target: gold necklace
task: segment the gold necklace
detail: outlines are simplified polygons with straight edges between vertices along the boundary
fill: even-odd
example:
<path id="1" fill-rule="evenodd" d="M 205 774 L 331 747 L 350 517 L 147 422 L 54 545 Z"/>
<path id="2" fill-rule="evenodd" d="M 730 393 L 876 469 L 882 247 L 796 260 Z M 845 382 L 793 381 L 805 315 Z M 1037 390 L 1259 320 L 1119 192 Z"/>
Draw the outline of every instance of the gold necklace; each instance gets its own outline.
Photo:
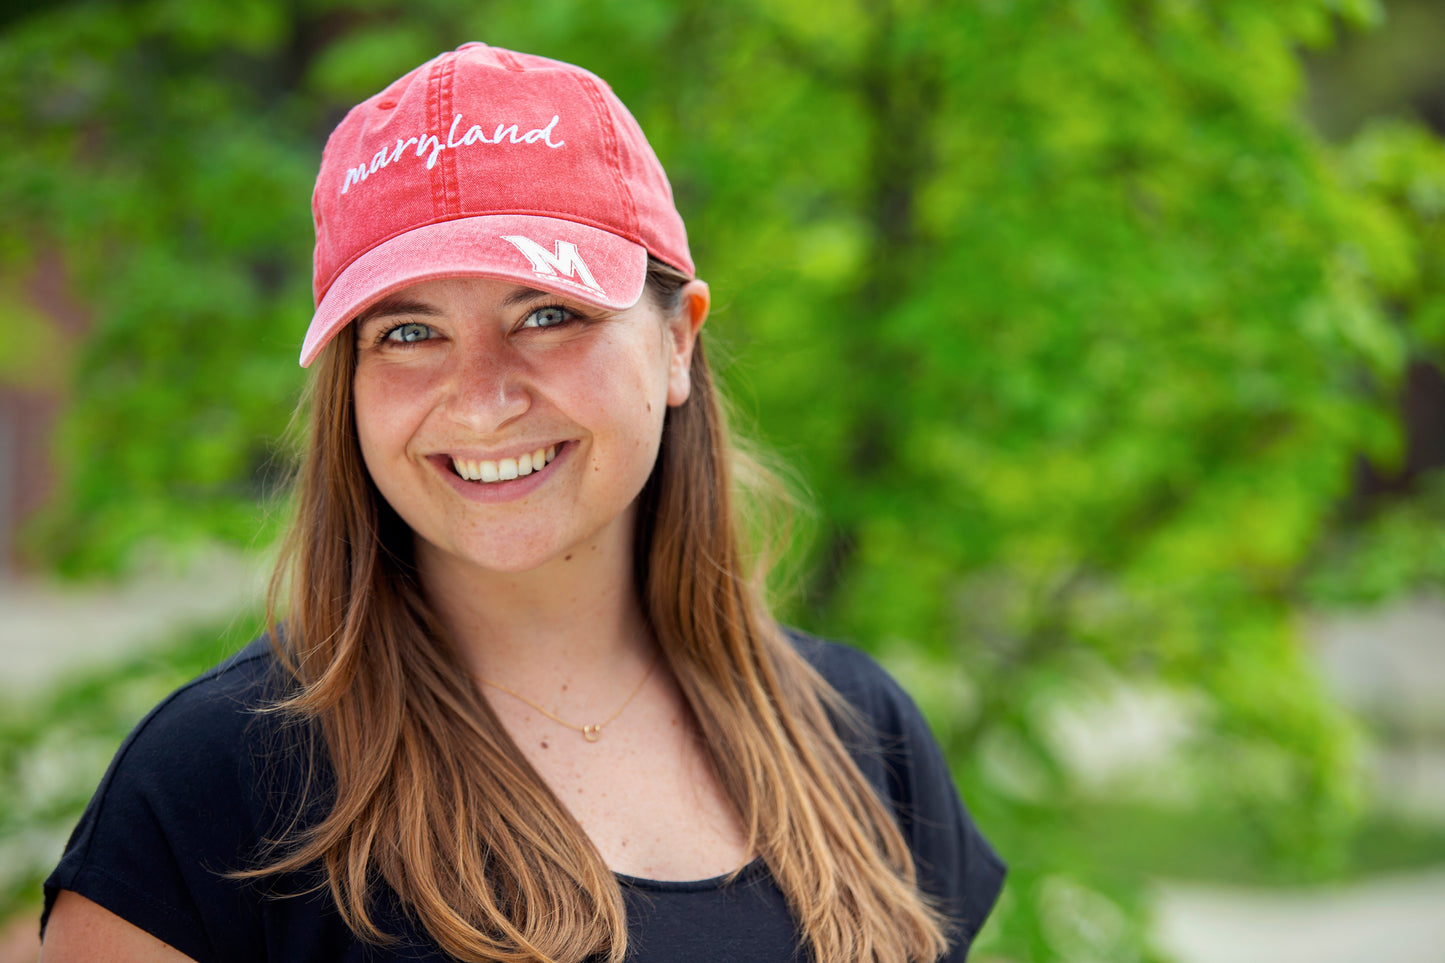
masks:
<path id="1" fill-rule="evenodd" d="M 660 653 L 655 652 L 652 660 L 642 678 L 626 699 L 613 713 L 600 723 L 584 725 L 578 725 L 561 718 L 535 702 L 507 687 L 480 676 L 476 677 L 484 684 L 499 690 L 527 704 L 555 722 L 579 732 L 587 742 L 596 743 L 600 738 L 601 730 L 617 718 L 627 707 L 644 686 L 656 665 Z"/>

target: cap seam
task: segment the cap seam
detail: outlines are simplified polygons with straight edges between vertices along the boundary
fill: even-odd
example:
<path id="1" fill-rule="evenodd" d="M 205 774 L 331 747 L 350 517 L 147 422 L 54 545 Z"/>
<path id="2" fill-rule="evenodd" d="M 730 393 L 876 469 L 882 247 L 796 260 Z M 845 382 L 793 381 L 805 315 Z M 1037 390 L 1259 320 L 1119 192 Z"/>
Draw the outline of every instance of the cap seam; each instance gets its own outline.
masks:
<path id="1" fill-rule="evenodd" d="M 427 78 L 426 105 L 426 129 L 436 131 L 440 115 L 440 106 L 441 75 L 450 68 L 451 59 L 443 57 L 438 60 Z M 428 179 L 428 185 L 434 216 L 445 212 L 444 201 L 439 195 L 439 186 L 436 179 L 429 172 L 425 175 Z"/>
<path id="2" fill-rule="evenodd" d="M 449 150 L 443 152 L 440 158 L 441 176 L 444 213 L 458 213 L 461 209 L 460 187 L 455 152 Z M 440 131 L 447 116 L 453 113 L 453 97 L 455 86 L 454 81 L 457 56 L 448 57 L 441 95 L 442 107 L 435 130 Z"/>
<path id="3" fill-rule="evenodd" d="M 598 88 L 602 81 L 590 74 L 578 75 L 578 81 L 583 87 L 600 121 L 609 168 L 615 191 L 624 204 L 628 218 L 628 224 L 633 234 L 641 236 L 640 224 L 634 198 L 622 175 L 617 133 L 612 112 L 607 109 L 606 100 Z M 642 242 L 644 247 L 651 248 L 648 244 Z"/>
<path id="4" fill-rule="evenodd" d="M 528 68 L 513 56 L 511 51 L 504 48 L 488 47 L 493 53 L 502 68 L 514 72 L 525 72 Z"/>
<path id="5" fill-rule="evenodd" d="M 438 164 L 439 184 L 435 186 L 441 194 L 441 214 L 454 214 L 461 210 L 461 191 L 457 176 L 457 160 L 450 150 L 444 150 Z M 444 129 L 448 114 L 452 112 L 452 92 L 455 86 L 453 81 L 457 74 L 457 54 L 444 59 L 444 68 L 438 83 L 439 90 L 436 96 L 436 122 L 432 128 L 435 132 Z"/>

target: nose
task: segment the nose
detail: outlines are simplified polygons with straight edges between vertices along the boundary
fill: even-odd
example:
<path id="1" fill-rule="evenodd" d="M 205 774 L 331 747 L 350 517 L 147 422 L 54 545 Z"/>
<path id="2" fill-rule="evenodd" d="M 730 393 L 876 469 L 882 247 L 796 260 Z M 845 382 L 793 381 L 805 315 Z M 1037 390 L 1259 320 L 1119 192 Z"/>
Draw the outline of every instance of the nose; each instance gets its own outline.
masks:
<path id="1" fill-rule="evenodd" d="M 492 432 L 504 427 L 527 411 L 533 402 L 525 367 L 513 347 L 503 338 L 494 340 L 467 340 L 455 347 L 448 373 L 447 412 L 453 420 L 480 434 Z"/>

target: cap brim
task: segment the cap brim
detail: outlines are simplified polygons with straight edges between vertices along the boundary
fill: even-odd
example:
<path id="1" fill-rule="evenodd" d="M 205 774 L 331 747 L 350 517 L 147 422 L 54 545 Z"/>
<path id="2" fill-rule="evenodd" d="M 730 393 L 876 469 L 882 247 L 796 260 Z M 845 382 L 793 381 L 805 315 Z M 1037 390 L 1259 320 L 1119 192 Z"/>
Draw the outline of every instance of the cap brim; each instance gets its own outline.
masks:
<path id="1" fill-rule="evenodd" d="M 603 230 L 568 220 L 532 215 L 490 215 L 449 220 L 426 225 L 390 239 L 366 252 L 345 268 L 330 285 L 315 312 L 301 349 L 300 366 L 309 367 L 330 340 L 359 314 L 383 298 L 415 283 L 446 278 L 473 277 L 511 281 L 607 309 L 625 309 L 640 300 L 646 279 L 647 251 L 643 246 Z"/>

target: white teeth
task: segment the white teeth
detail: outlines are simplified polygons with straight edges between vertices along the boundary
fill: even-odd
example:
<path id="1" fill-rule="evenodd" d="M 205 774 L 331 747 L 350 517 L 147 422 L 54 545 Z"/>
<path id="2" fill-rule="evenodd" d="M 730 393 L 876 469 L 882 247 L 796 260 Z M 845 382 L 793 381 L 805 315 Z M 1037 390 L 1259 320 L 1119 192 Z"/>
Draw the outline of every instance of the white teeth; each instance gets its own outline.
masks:
<path id="1" fill-rule="evenodd" d="M 538 471 L 556 458 L 557 446 L 553 445 L 544 449 L 540 448 L 530 453 L 524 453 L 515 458 L 505 458 L 498 461 L 476 461 L 453 458 L 453 468 L 460 477 L 470 481 L 486 483 L 510 480 Z"/>

